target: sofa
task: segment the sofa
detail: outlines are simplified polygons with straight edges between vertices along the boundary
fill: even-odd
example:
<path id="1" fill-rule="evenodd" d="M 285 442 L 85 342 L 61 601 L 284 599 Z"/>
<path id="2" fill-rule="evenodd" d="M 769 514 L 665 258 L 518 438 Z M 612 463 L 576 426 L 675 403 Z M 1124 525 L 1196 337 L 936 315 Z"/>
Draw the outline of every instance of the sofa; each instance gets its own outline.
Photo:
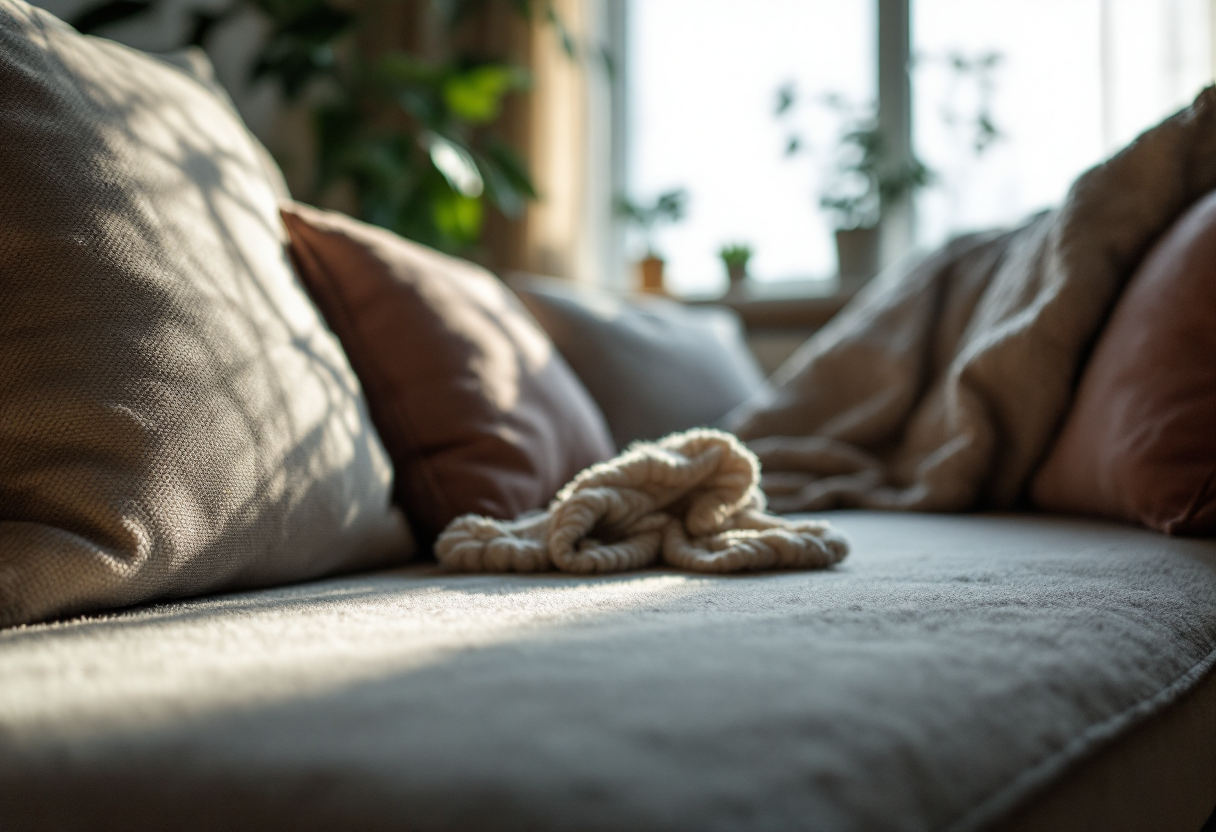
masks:
<path id="1" fill-rule="evenodd" d="M 469 512 L 505 518 L 543 507 L 567 478 L 640 436 L 622 433 L 557 349 L 511 292 L 478 269 L 286 199 L 272 162 L 245 132 L 197 53 L 161 60 L 78 34 L 19 0 L 0 0 L 0 285 L 8 301 L 0 315 L 0 828 L 7 830 L 312 829 L 1201 830 L 1216 806 L 1216 539 L 1169 534 L 1123 519 L 1053 514 L 1025 502 L 997 511 L 822 510 L 811 513 L 849 539 L 849 557 L 828 569 L 706 574 L 661 565 L 615 574 L 453 572 L 427 556 L 449 519 Z M 763 399 L 773 393 L 747 368 L 738 382 Z M 385 311 L 409 303 L 408 325 Z M 623 413 L 637 426 L 639 399 Z"/>
<path id="2" fill-rule="evenodd" d="M 834 571 L 698 578 L 662 570 L 603 577 L 451 575 L 423 566 L 185 601 L 2 632 L 0 636 L 0 797 L 6 829 L 1008 829 L 1199 830 L 1216 802 L 1216 545 L 1103 523 L 1022 515 L 962 516 L 849 512 L 831 516 L 855 544 L 849 559 Z"/>

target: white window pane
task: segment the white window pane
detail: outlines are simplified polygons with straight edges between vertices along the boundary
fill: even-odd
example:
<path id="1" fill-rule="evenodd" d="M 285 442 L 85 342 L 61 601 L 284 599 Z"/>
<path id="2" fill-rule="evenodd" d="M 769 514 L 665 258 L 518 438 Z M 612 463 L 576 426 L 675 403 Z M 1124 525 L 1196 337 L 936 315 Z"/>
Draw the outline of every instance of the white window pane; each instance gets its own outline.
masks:
<path id="1" fill-rule="evenodd" d="M 914 137 L 917 153 L 940 177 L 939 185 L 922 193 L 918 200 L 918 241 L 928 246 L 960 231 L 1015 223 L 1033 211 L 1059 204 L 1075 177 L 1193 98 L 1211 76 L 1209 4 L 1206 0 L 917 0 L 913 3 L 914 103 Z M 979 156 L 971 149 L 975 134 L 968 124 L 978 107 L 976 76 L 951 69 L 949 57 L 958 54 L 969 60 L 993 51 L 1002 57 L 992 75 L 991 112 L 1003 136 Z"/>
<path id="2" fill-rule="evenodd" d="M 745 242 L 756 251 L 748 269 L 759 281 L 827 277 L 836 271 L 830 221 L 818 209 L 820 178 L 839 120 L 813 99 L 831 92 L 866 105 L 875 97 L 875 5 L 873 0 L 635 0 L 630 7 L 629 56 L 629 196 L 642 202 L 676 186 L 689 189 L 688 215 L 682 223 L 659 230 L 655 246 L 667 260 L 667 284 L 677 294 L 722 290 L 727 282 L 716 253 L 724 243 Z M 799 93 L 798 126 L 813 150 L 788 159 L 783 152 L 791 124 L 777 121 L 774 114 L 778 87 L 793 80 Z M 641 255 L 641 240 L 631 240 L 630 256 Z"/>
<path id="3" fill-rule="evenodd" d="M 1210 0 L 1105 0 L 1104 9 L 1109 50 L 1106 137 L 1109 151 L 1116 150 L 1130 141 L 1147 127 L 1191 101 L 1196 93 L 1211 80 Z"/>

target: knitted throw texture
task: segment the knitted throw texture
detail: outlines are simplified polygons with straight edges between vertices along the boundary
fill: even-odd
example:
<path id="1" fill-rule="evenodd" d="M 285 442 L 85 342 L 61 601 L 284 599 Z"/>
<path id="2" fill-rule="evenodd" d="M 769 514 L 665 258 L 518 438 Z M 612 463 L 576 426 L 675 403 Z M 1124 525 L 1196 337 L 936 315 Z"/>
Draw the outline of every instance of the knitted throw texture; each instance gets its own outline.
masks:
<path id="1" fill-rule="evenodd" d="M 757 458 L 731 434 L 709 429 L 693 429 L 650 443 L 637 443 L 612 460 L 586 468 L 561 490 L 545 512 L 530 513 L 508 522 L 470 514 L 453 520 L 436 541 L 435 552 L 440 564 L 460 571 L 485 572 L 561 570 L 576 573 L 607 573 L 639 568 L 661 560 L 670 566 L 693 571 L 719 573 L 778 568 L 821 568 L 837 563 L 848 554 L 848 542 L 825 522 L 785 519 L 767 513 L 759 482 L 760 467 Z"/>

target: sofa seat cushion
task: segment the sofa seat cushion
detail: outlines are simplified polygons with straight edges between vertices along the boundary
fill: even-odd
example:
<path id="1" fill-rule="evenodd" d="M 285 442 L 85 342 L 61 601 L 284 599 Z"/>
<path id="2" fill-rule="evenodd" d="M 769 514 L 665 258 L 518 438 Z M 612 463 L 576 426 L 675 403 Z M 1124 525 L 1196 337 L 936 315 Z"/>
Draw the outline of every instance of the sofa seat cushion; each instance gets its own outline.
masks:
<path id="1" fill-rule="evenodd" d="M 605 577 L 448 575 L 423 567 L 166 605 L 0 633 L 0 786 L 8 830 L 45 829 L 184 829 L 682 829 L 955 830 L 996 828 L 1096 762 L 1152 772 L 1086 808 L 1126 818 L 1167 799 L 1180 827 L 1198 829 L 1216 801 L 1216 734 L 1210 697 L 1186 744 L 1166 744 L 1152 760 L 1128 751 L 1125 742 L 1204 695 L 1216 644 L 1216 541 L 1171 538 L 1114 524 L 1032 516 L 944 516 L 845 512 L 830 517 L 854 542 L 854 555 L 833 570 L 722 578 L 656 571 Z"/>

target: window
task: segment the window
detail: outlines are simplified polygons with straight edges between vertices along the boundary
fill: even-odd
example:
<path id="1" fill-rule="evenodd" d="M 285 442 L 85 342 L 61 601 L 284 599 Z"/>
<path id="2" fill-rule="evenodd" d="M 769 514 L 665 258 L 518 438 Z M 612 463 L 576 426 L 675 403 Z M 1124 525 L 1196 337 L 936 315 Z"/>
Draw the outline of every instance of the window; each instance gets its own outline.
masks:
<path id="1" fill-rule="evenodd" d="M 917 207 L 917 241 L 929 246 L 961 231 L 1014 223 L 1036 210 L 1060 204 L 1074 178 L 1189 101 L 1212 78 L 1209 0 L 942 0 L 917 0 L 912 4 L 914 117 L 914 143 L 919 156 L 939 175 L 938 185 L 921 193 Z M 982 83 L 991 84 L 988 99 L 998 137 L 977 154 L 974 116 L 984 107 Z M 998 58 L 983 80 L 978 64 L 986 54 Z"/>
<path id="2" fill-rule="evenodd" d="M 831 92 L 860 103 L 874 100 L 876 80 L 874 0 L 645 0 L 630 3 L 627 34 L 629 55 L 627 185 L 630 197 L 641 201 L 678 186 L 689 190 L 688 213 L 684 222 L 658 230 L 656 245 L 667 261 L 667 284 L 676 294 L 710 293 L 724 289 L 727 279 L 716 252 L 725 244 L 740 242 L 753 246 L 752 275 L 762 281 L 829 277 L 836 272 L 830 222 L 818 209 L 818 150 L 830 144 L 836 127 L 829 112 L 816 99 Z M 778 87 L 792 81 L 798 93 L 800 125 L 806 128 L 808 151 L 789 158 L 783 154 L 789 127 L 774 116 Z M 643 241 L 629 238 L 630 256 L 640 256 Z"/>
<path id="3" fill-rule="evenodd" d="M 656 247 L 667 259 L 667 285 L 677 294 L 711 294 L 727 283 L 717 252 L 722 245 L 741 241 L 755 248 L 750 274 L 760 282 L 832 278 L 837 270 L 831 219 L 818 207 L 841 122 L 840 114 L 821 102 L 828 93 L 863 107 L 876 99 L 878 0 L 632 0 L 627 15 L 627 142 L 625 186 L 630 197 L 641 201 L 678 186 L 690 192 L 686 219 L 657 233 Z M 912 129 L 915 152 L 937 176 L 916 198 L 915 240 L 928 247 L 962 231 L 1016 223 L 1033 211 L 1059 204 L 1076 176 L 1182 105 L 1213 77 L 1211 0 L 910 0 Z M 799 104 L 785 119 L 775 118 L 777 90 L 792 81 Z M 804 139 L 804 150 L 789 158 L 783 153 L 792 126 Z M 977 131 L 977 118 L 988 113 L 997 132 L 988 142 Z M 629 238 L 630 259 L 641 255 L 643 241 Z M 884 15 L 902 4 L 884 4 Z"/>

